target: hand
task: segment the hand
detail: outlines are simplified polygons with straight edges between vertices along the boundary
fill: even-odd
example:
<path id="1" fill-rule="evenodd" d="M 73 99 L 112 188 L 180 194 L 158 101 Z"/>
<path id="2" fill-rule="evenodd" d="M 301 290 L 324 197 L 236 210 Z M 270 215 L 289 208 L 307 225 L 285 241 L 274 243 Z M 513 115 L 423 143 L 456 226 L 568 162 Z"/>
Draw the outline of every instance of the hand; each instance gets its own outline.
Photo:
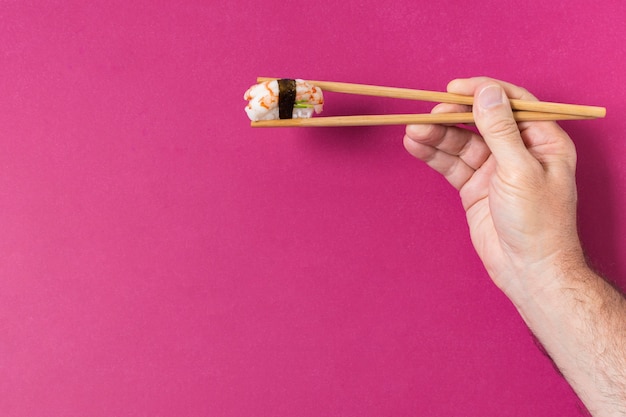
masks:
<path id="1" fill-rule="evenodd" d="M 507 97 L 528 100 L 537 100 L 525 90 L 507 83 L 485 78 L 453 80 L 447 87 L 450 92 L 474 96 L 474 119 L 480 134 L 460 127 L 436 125 L 407 125 L 404 143 L 407 150 L 445 176 L 459 191 L 467 216 L 473 243 L 494 282 L 505 292 L 589 410 L 596 417 L 626 415 L 626 330 L 626 299 L 603 279 L 586 267 L 576 228 L 575 149 L 568 135 L 553 122 L 531 122 L 516 124 Z M 467 106 L 440 104 L 432 112 L 469 112 Z"/>
<path id="2" fill-rule="evenodd" d="M 567 134 L 554 122 L 528 122 L 516 124 L 507 97 L 526 100 L 537 100 L 527 91 L 514 85 L 484 77 L 454 80 L 448 86 L 448 92 L 474 96 L 473 114 L 480 135 L 471 130 L 455 126 L 433 125 L 407 125 L 404 143 L 407 151 L 441 173 L 459 191 L 466 213 L 474 246 L 494 282 L 517 304 L 530 295 L 552 284 L 555 269 L 584 267 L 585 263 L 576 228 L 575 148 Z M 466 105 L 440 104 L 431 111 L 436 113 L 472 111 Z"/>

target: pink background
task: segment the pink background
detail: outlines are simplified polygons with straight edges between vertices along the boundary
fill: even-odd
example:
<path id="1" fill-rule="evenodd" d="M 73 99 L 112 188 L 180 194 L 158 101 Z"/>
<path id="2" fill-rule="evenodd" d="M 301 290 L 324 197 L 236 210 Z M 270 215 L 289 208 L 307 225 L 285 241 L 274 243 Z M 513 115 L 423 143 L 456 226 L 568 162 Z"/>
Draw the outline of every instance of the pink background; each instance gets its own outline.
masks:
<path id="1" fill-rule="evenodd" d="M 457 194 L 445 181 L 402 149 L 403 127 L 251 130 L 244 112 L 243 92 L 260 76 L 297 77 L 440 90 L 454 77 L 488 75 L 523 85 L 544 100 L 604 105 L 609 109 L 605 120 L 562 123 L 579 147 L 580 232 L 591 262 L 625 289 L 626 142 L 624 113 L 626 2 L 609 0 L 596 7 L 585 1 L 384 1 L 360 0 L 303 2 L 301 9 L 281 1 L 6 1 L 0 7 L 0 416 L 530 416 L 578 415 L 581 409 L 575 396 L 538 347 L 509 301 L 493 286 L 473 251 Z M 432 104 L 328 94 L 325 114 L 426 112 Z"/>

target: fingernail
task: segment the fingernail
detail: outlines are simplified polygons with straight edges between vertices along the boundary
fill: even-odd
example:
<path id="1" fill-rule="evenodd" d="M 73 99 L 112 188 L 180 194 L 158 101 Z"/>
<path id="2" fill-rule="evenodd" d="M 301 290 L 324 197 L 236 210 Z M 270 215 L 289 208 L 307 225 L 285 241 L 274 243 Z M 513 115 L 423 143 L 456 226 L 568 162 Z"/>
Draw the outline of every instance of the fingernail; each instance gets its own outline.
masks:
<path id="1" fill-rule="evenodd" d="M 499 86 L 495 85 L 490 86 L 486 87 L 479 93 L 478 98 L 478 103 L 481 107 L 485 109 L 489 109 L 493 107 L 503 103 L 503 95 L 502 90 Z"/>

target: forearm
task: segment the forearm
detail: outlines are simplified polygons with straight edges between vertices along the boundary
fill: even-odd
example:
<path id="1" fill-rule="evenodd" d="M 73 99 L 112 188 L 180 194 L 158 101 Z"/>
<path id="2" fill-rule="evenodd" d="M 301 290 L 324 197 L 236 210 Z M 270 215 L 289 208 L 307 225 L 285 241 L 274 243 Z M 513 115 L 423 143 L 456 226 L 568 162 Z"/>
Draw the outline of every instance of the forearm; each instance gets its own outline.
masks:
<path id="1" fill-rule="evenodd" d="M 572 269 L 556 269 L 548 274 L 553 284 L 516 303 L 521 315 L 589 410 L 596 417 L 607 416 L 626 416 L 626 302 L 620 293 L 587 267 Z"/>

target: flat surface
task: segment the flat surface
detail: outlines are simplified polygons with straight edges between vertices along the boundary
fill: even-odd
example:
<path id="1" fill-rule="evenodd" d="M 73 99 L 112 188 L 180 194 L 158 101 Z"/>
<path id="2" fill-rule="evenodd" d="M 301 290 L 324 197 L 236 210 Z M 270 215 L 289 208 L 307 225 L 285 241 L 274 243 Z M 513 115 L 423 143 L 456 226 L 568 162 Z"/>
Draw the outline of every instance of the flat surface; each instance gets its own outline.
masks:
<path id="1" fill-rule="evenodd" d="M 271 0 L 264 2 L 240 1 L 5 1 L 0 4 L 0 377 L 0 414 L 5 417 L 22 416 L 524 416 L 578 415 L 581 410 L 573 393 L 538 348 L 513 307 L 492 284 L 472 249 L 458 195 L 444 180 L 407 154 L 402 147 L 403 127 L 292 129 L 251 129 L 244 112 L 243 92 L 260 76 L 293 77 L 440 90 L 454 77 L 489 75 L 523 85 L 544 100 L 607 106 L 607 119 L 562 123 L 579 147 L 580 232 L 591 262 L 626 288 L 626 157 L 624 109 L 626 2 L 611 0 L 596 7 L 585 1 L 497 1 L 379 2 L 360 0 L 306 2 L 298 8 Z M 432 104 L 328 94 L 325 114 L 427 112 Z"/>

